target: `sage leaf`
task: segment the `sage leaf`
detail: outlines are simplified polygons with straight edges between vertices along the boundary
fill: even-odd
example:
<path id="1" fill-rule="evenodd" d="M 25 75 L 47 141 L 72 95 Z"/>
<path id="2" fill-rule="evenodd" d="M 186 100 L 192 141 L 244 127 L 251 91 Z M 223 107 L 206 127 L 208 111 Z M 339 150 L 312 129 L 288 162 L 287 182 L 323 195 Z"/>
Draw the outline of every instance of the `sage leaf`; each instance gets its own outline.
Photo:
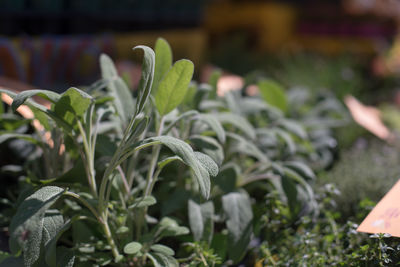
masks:
<path id="1" fill-rule="evenodd" d="M 215 118 L 223 124 L 229 124 L 233 126 L 241 131 L 248 137 L 253 141 L 256 137 L 256 133 L 254 127 L 243 117 L 239 115 L 231 113 L 219 113 L 214 115 Z"/>
<path id="2" fill-rule="evenodd" d="M 183 100 L 186 94 L 188 87 L 193 75 L 194 70 L 194 66 L 192 62 L 188 60 L 178 60 L 173 66 L 160 83 L 157 91 L 155 95 L 155 101 L 156 107 L 160 115 L 163 116 L 167 114 L 177 107 Z"/>
<path id="3" fill-rule="evenodd" d="M 196 117 L 200 120 L 205 123 L 215 132 L 217 136 L 219 141 L 223 144 L 225 143 L 226 138 L 225 131 L 221 124 L 219 120 L 214 117 L 214 115 L 210 114 L 200 114 Z"/>
<path id="4" fill-rule="evenodd" d="M 128 207 L 129 209 L 140 208 L 147 207 L 153 205 L 157 203 L 156 199 L 152 196 L 146 196 L 142 197 L 135 199 L 134 203 Z"/>
<path id="5" fill-rule="evenodd" d="M 154 244 L 156 245 L 152 245 L 150 248 L 152 251 L 160 253 L 166 255 L 173 256 L 175 254 L 174 250 L 164 245 L 160 244 Z"/>
<path id="6" fill-rule="evenodd" d="M 36 95 L 48 100 L 53 103 L 57 102 L 60 98 L 60 94 L 53 92 L 54 91 L 35 89 L 37 90 L 30 90 L 24 91 L 16 95 L 13 99 L 12 105 L 11 106 L 14 112 L 17 108 L 23 104 L 24 104 L 27 99 Z"/>
<path id="7" fill-rule="evenodd" d="M 114 105 L 117 112 L 123 123 L 127 122 L 134 112 L 134 102 L 131 91 L 129 89 L 126 84 L 118 74 L 113 62 L 109 56 L 102 54 L 100 57 L 100 65 L 102 76 L 102 78 L 108 81 L 108 85 L 107 87 L 114 101 Z"/>
<path id="8" fill-rule="evenodd" d="M 288 107 L 288 103 L 286 95 L 284 89 L 277 83 L 271 80 L 265 80 L 258 83 L 258 87 L 263 98 L 267 103 L 278 108 L 284 112 L 284 113 L 287 111 Z"/>
<path id="9" fill-rule="evenodd" d="M 40 189 L 25 199 L 18 208 L 16 215 L 13 218 L 10 225 L 10 249 L 15 255 L 22 247 L 24 254 L 24 264 L 30 266 L 38 260 L 40 254 L 40 250 L 43 238 L 44 222 L 45 213 L 48 208 L 55 203 L 55 202 L 65 191 L 64 189 L 54 186 L 47 186 Z"/>
<path id="10" fill-rule="evenodd" d="M 69 124 L 72 124 L 74 120 L 77 116 L 79 117 L 83 115 L 89 107 L 92 101 L 92 97 L 86 93 L 76 88 L 71 88 L 64 92 L 61 96 L 59 100 L 54 104 L 54 111 L 57 116 L 62 119 Z"/>
<path id="11" fill-rule="evenodd" d="M 142 244 L 141 244 L 137 242 L 131 242 L 125 245 L 123 251 L 124 249 L 124 253 L 129 254 L 134 254 L 138 253 L 141 249 L 142 248 Z"/>
<path id="12" fill-rule="evenodd" d="M 154 79 L 152 87 L 152 94 L 154 94 L 157 90 L 160 82 L 171 67 L 172 65 L 172 51 L 168 43 L 165 39 L 161 38 L 158 38 L 155 45 L 155 60 Z"/>
<path id="13" fill-rule="evenodd" d="M 189 221 L 191 232 L 192 230 L 193 236 L 195 241 L 199 241 L 204 240 L 210 244 L 213 236 L 214 226 L 213 218 L 214 214 L 214 207 L 213 202 L 210 201 L 202 204 L 199 204 L 189 199 L 188 204 Z"/>
<path id="14" fill-rule="evenodd" d="M 209 171 L 212 172 L 212 169 L 208 170 L 204 167 L 203 163 L 201 163 L 196 155 L 190 145 L 179 139 L 173 137 L 167 136 L 161 136 L 157 137 L 154 137 L 143 140 L 142 144 L 134 149 L 142 148 L 159 143 L 163 144 L 173 151 L 176 155 L 180 157 L 186 165 L 187 165 L 193 170 L 194 176 L 200 188 L 201 193 L 206 199 L 209 197 L 211 184 Z M 216 167 L 210 165 L 210 169 Z"/>
<path id="15" fill-rule="evenodd" d="M 247 194 L 243 192 L 232 192 L 222 197 L 222 203 L 224 212 L 227 218 L 226 224 L 229 232 L 228 239 L 228 251 L 230 259 L 232 259 L 234 263 L 238 263 L 242 258 L 246 252 L 248 246 L 250 242 L 252 234 L 252 223 L 253 215 L 250 200 Z"/>
<path id="16" fill-rule="evenodd" d="M 142 65 L 142 73 L 138 88 L 138 95 L 135 114 L 138 115 L 143 109 L 151 92 L 152 85 L 154 77 L 155 56 L 154 52 L 150 47 L 140 45 L 133 48 L 133 50 L 141 49 L 144 53 Z"/>

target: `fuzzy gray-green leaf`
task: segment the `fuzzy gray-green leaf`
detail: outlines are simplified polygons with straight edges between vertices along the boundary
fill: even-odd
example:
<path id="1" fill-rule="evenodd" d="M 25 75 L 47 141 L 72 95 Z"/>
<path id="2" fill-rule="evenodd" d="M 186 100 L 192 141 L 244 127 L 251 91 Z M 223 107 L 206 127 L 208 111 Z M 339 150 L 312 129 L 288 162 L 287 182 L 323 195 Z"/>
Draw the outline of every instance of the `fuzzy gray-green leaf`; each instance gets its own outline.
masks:
<path id="1" fill-rule="evenodd" d="M 243 192 L 232 192 L 222 197 L 222 203 L 224 212 L 227 217 L 227 221 L 226 223 L 228 230 L 229 234 L 229 238 L 228 249 L 230 258 L 232 259 L 234 263 L 239 262 L 244 255 L 249 244 L 251 239 L 252 231 L 252 223 L 253 215 L 250 200 L 247 194 Z"/>
<path id="2" fill-rule="evenodd" d="M 100 57 L 100 65 L 102 74 L 102 78 L 108 81 L 108 89 L 113 99 L 116 110 L 121 119 L 124 123 L 128 121 L 129 117 L 133 114 L 134 110 L 134 103 L 132 95 L 129 89 L 126 84 L 118 74 L 113 62 L 109 56 L 102 54 Z"/>
<path id="3" fill-rule="evenodd" d="M 23 104 L 27 99 L 36 95 L 37 95 L 53 103 L 57 102 L 59 100 L 60 96 L 59 94 L 52 91 L 36 89 L 37 90 L 30 90 L 24 91 L 20 93 L 13 98 L 12 107 L 12 108 L 15 112 L 17 108 Z"/>
<path id="4" fill-rule="evenodd" d="M 154 77 L 155 56 L 154 52 L 150 47 L 140 45 L 133 48 L 133 50 L 141 49 L 144 53 L 142 65 L 142 73 L 138 88 L 138 95 L 135 114 L 139 114 L 143 109 L 151 92 L 152 85 Z"/>
<path id="5" fill-rule="evenodd" d="M 19 207 L 16 214 L 13 218 L 10 225 L 10 248 L 13 253 L 17 253 L 21 247 L 24 253 L 24 264 L 29 266 L 36 262 L 39 257 L 43 237 L 44 221 L 45 211 L 63 194 L 65 190 L 59 187 L 53 186 L 47 186 L 40 189 L 25 199 Z"/>

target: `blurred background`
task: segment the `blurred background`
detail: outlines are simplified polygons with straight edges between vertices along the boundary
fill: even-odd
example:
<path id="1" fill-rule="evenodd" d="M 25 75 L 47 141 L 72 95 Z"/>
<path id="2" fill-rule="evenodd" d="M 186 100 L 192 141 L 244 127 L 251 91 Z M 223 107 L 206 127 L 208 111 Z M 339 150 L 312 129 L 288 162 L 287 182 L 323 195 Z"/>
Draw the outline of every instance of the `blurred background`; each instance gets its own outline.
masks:
<path id="1" fill-rule="evenodd" d="M 134 80 L 139 72 L 131 48 L 138 44 L 153 45 L 157 37 L 162 36 L 170 42 L 176 59 L 187 58 L 195 62 L 198 79 L 213 65 L 235 74 L 246 75 L 255 70 L 265 72 L 286 86 L 304 86 L 317 90 L 323 87 L 333 91 L 340 96 L 348 93 L 357 94 L 368 91 L 385 92 L 369 98 L 372 101 L 386 97 L 390 99 L 394 96 L 386 93 L 396 87 L 395 76 L 400 70 L 400 43 L 396 39 L 400 9 L 398 1 L 380 0 L 327 0 L 323 1 L 301 0 L 272 1 L 216 0 L 35 0 L 0 0 L 0 74 L 2 83 L 18 81 L 30 86 L 61 91 L 72 85 L 89 84 L 99 78 L 98 58 L 100 53 L 106 53 L 119 62 L 118 67 Z M 368 99 L 368 94 L 360 95 Z"/>

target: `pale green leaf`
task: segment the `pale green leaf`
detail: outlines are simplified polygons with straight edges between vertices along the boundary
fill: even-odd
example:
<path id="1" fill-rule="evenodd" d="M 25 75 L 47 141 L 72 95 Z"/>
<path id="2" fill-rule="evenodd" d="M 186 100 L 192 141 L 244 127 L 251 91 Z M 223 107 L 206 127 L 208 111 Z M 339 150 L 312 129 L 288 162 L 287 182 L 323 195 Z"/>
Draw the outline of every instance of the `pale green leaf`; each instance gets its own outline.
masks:
<path id="1" fill-rule="evenodd" d="M 132 254 L 136 254 L 141 250 L 142 246 L 143 245 L 137 242 L 131 242 L 125 245 L 123 251 L 124 249 L 124 253 L 132 255 Z"/>
<path id="2" fill-rule="evenodd" d="M 288 103 L 286 95 L 284 89 L 277 83 L 271 80 L 266 80 L 259 82 L 258 85 L 260 92 L 264 100 L 269 104 L 273 106 L 277 107 L 284 112 L 286 112 L 288 107 Z"/>
<path id="3" fill-rule="evenodd" d="M 164 245 L 160 244 L 154 244 L 156 245 L 152 245 L 150 248 L 152 251 L 160 253 L 166 255 L 173 256 L 175 254 L 174 250 Z"/>
<path id="4" fill-rule="evenodd" d="M 157 90 L 160 82 L 164 77 L 171 67 L 172 65 L 172 51 L 168 43 L 165 39 L 161 38 L 158 38 L 155 45 L 155 60 L 154 79 L 152 89 L 152 94 L 154 94 Z"/>
<path id="5" fill-rule="evenodd" d="M 115 108 L 122 121 L 122 122 L 126 123 L 134 112 L 134 102 L 132 94 L 126 84 L 118 74 L 113 62 L 109 56 L 102 54 L 100 57 L 100 65 L 102 74 L 102 78 L 108 81 L 108 85 L 107 87 L 110 93 L 113 98 Z"/>
<path id="6" fill-rule="evenodd" d="M 214 222 L 213 223 L 214 209 L 214 204 L 210 201 L 202 204 L 198 204 L 195 202 L 189 199 L 188 204 L 189 222 L 192 233 L 195 241 L 199 241 L 202 240 L 206 241 L 210 244 L 213 236 Z"/>
<path id="7" fill-rule="evenodd" d="M 194 66 L 192 62 L 188 60 L 178 60 L 164 77 L 160 83 L 157 91 L 155 95 L 155 101 L 156 107 L 160 115 L 162 116 L 167 114 L 177 107 L 183 100 L 186 94 L 188 87 L 193 75 L 194 70 Z"/>

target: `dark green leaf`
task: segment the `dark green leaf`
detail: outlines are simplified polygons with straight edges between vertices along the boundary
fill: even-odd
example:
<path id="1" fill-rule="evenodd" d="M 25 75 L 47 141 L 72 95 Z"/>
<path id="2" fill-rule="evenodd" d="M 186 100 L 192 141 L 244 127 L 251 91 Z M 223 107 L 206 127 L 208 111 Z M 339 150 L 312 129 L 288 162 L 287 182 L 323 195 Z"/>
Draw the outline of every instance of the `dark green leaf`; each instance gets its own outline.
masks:
<path id="1" fill-rule="evenodd" d="M 25 134 L 11 133 L 6 133 L 0 132 L 0 144 L 10 139 L 22 139 L 36 145 L 38 145 L 42 144 L 39 140 L 35 139 L 32 135 Z"/>

